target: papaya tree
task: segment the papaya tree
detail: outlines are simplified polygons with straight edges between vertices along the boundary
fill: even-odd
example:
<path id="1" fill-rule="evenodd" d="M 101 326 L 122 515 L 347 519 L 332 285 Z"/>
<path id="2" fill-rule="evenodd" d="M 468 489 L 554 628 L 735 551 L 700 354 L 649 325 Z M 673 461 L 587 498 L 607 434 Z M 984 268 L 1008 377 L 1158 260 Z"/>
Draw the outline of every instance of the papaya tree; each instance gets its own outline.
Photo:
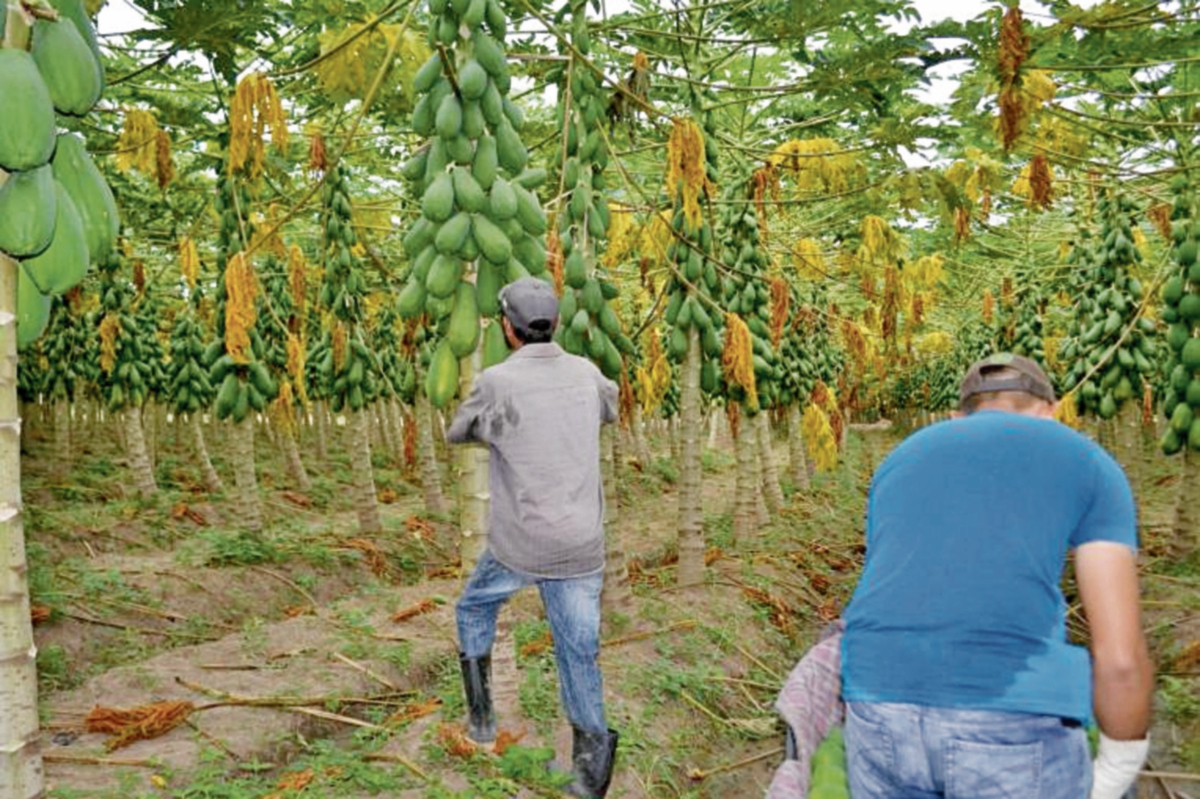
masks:
<path id="1" fill-rule="evenodd" d="M 396 306 L 402 318 L 425 317 L 422 365 L 427 361 L 420 389 L 434 410 L 444 409 L 454 397 L 468 394 L 477 371 L 505 359 L 508 349 L 499 320 L 498 289 L 524 275 L 545 276 L 547 220 L 534 191 L 546 178 L 545 169 L 528 168 L 529 152 L 520 135 L 525 115 L 509 97 L 512 81 L 503 45 L 508 22 L 499 0 L 467 3 L 430 0 L 428 43 L 435 52 L 416 73 L 413 86 L 419 97 L 412 115 L 412 130 L 429 140 L 405 163 L 402 172 L 421 201 L 421 216 L 409 227 L 402 244 L 413 262 Z M 486 450 L 462 447 L 459 457 L 464 564 L 469 566 L 485 545 Z M 417 397 L 417 422 L 424 436 L 422 399 Z"/>

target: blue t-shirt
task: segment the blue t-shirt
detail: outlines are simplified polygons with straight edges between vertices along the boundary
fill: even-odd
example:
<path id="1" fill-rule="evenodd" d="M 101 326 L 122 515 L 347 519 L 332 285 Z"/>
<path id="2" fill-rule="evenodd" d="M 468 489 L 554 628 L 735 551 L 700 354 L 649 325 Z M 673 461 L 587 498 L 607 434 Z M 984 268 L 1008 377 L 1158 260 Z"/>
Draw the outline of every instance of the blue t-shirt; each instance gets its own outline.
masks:
<path id="1" fill-rule="evenodd" d="M 843 697 L 849 701 L 910 703 L 930 706 L 1027 712 L 1085 720 L 1091 719 L 1091 667 L 1086 649 L 1067 644 L 1061 578 L 1068 549 L 1093 541 L 1111 541 L 1137 548 L 1136 516 L 1131 489 L 1119 465 L 1097 444 L 1056 421 L 997 411 L 984 411 L 924 428 L 901 443 L 876 471 L 868 499 L 865 567 L 845 617 L 847 626 L 843 641 Z"/>

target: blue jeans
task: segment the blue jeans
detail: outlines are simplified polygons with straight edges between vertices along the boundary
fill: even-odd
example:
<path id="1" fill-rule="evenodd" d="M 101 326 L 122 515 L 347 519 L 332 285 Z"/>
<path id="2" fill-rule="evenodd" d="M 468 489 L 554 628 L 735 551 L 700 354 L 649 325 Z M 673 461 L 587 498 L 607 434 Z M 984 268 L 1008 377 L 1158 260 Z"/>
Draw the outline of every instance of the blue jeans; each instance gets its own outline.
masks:
<path id="1" fill-rule="evenodd" d="M 513 571 L 496 560 L 489 550 L 483 554 L 456 605 L 456 616 L 460 648 L 466 657 L 475 658 L 490 654 L 495 635 L 498 612 L 503 604 L 518 590 L 531 585 L 537 585 L 551 629 L 558 672 L 561 698 L 569 720 L 576 727 L 588 732 L 602 733 L 608 730 L 603 707 L 602 678 L 598 663 L 600 619 L 600 597 L 603 579 L 603 572 L 572 578 L 539 578 Z"/>
<path id="2" fill-rule="evenodd" d="M 1084 727 L 1066 724 L 1057 717 L 1016 713 L 928 707 L 908 704 L 849 702 L 846 711 L 845 733 L 848 774 L 852 799 L 1086 799 L 1091 788 L 1092 766 Z"/>

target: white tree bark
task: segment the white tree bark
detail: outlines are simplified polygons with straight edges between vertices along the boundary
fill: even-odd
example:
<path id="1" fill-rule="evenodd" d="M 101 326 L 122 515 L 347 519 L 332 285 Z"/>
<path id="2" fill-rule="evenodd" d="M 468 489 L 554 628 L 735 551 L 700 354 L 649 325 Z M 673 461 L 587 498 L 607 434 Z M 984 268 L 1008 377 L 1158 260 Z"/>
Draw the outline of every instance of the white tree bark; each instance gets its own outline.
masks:
<path id="1" fill-rule="evenodd" d="M 700 347 L 698 331 L 695 327 L 688 327 L 688 347 L 680 372 L 680 392 L 678 421 L 679 459 L 678 563 L 678 583 L 683 586 L 695 585 L 703 582 L 705 545 L 702 523 L 701 413 L 700 374 Z"/>
<path id="2" fill-rule="evenodd" d="M 354 482 L 355 502 L 359 532 L 366 535 L 376 534 L 383 529 L 378 507 L 371 459 L 370 436 L 370 409 L 364 408 L 358 411 L 348 411 L 347 425 L 351 468 Z"/>
<path id="3" fill-rule="evenodd" d="M 18 263 L 0 254 L 0 710 L 0 798 L 31 799 L 44 795 L 44 776 L 39 744 L 39 722 L 37 700 L 36 648 L 33 639 L 27 581 L 21 493 L 20 446 L 21 425 L 17 396 L 17 342 L 16 327 Z"/>
<path id="4" fill-rule="evenodd" d="M 148 456 L 142 421 L 142 408 L 134 404 L 124 410 L 126 449 L 135 484 L 141 496 L 147 497 L 158 491 L 152 465 Z"/>
<path id="5" fill-rule="evenodd" d="M 255 422 L 252 415 L 248 415 L 241 423 L 230 422 L 230 435 L 229 439 L 230 459 L 234 474 L 237 495 L 235 501 L 236 509 L 235 518 L 239 519 L 244 528 L 253 532 L 257 532 L 263 529 L 263 518 L 261 502 L 258 493 L 254 450 Z"/>
<path id="6" fill-rule="evenodd" d="M 211 461 L 203 434 L 202 413 L 190 414 L 190 425 L 192 432 L 194 449 L 200 465 L 203 480 L 207 489 L 211 493 L 216 493 L 222 491 L 224 487 L 222 482 Z"/>
<path id="7" fill-rule="evenodd" d="M 784 501 L 774 457 L 772 435 L 768 413 L 764 411 L 757 414 L 751 420 L 758 446 L 762 491 L 769 515 L 773 517 L 777 516 L 783 507 Z"/>

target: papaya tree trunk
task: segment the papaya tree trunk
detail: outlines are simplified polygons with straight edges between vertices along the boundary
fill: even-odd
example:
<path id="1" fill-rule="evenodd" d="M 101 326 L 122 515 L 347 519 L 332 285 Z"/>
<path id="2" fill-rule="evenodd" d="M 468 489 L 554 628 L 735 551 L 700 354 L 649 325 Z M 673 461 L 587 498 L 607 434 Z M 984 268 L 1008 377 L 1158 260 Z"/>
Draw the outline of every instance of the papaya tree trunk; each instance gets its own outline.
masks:
<path id="1" fill-rule="evenodd" d="M 670 451 L 672 460 L 678 464 L 681 458 L 681 442 L 679 416 L 680 411 L 677 407 L 676 413 L 670 416 L 665 422 L 666 433 L 668 438 Z"/>
<path id="2" fill-rule="evenodd" d="M 1112 421 L 1114 429 L 1113 442 L 1114 456 L 1124 468 L 1131 483 L 1135 485 L 1140 474 L 1141 460 L 1139 450 L 1140 435 L 1139 431 L 1141 410 L 1139 404 L 1129 401 L 1124 403 L 1118 414 Z"/>
<path id="3" fill-rule="evenodd" d="M 630 422 L 634 452 L 634 456 L 643 467 L 648 467 L 651 459 L 647 439 L 647 433 L 640 405 L 635 403 Z"/>
<path id="4" fill-rule="evenodd" d="M 784 505 L 784 500 L 775 461 L 769 415 L 764 411 L 755 415 L 752 420 L 758 446 L 762 489 L 768 512 L 771 517 L 778 516 Z"/>
<path id="5" fill-rule="evenodd" d="M 372 535 L 381 532 L 382 526 L 377 500 L 371 459 L 370 436 L 370 409 L 364 408 L 357 411 L 349 411 L 347 415 L 347 428 L 350 462 L 354 485 L 355 503 L 359 532 L 365 535 Z"/>
<path id="6" fill-rule="evenodd" d="M 294 486 L 301 491 L 306 492 L 311 491 L 311 483 L 299 451 L 296 435 L 298 429 L 292 418 L 281 419 L 276 426 L 277 437 L 289 477 Z"/>
<path id="7" fill-rule="evenodd" d="M 39 745 L 39 724 L 37 696 L 36 651 L 32 634 L 23 525 L 20 460 L 21 424 L 17 395 L 17 301 L 18 263 L 0 253 L 0 543 L 0 709 L 0 796 L 16 799 L 31 799 L 44 795 L 43 769 Z M 7 27 L 14 28 L 11 15 Z"/>
<path id="8" fill-rule="evenodd" d="M 123 413 L 126 449 L 135 484 L 140 495 L 146 497 L 155 493 L 157 489 L 153 468 L 148 457 L 142 422 L 142 408 L 135 405 L 127 408 Z"/>
<path id="9" fill-rule="evenodd" d="M 313 414 L 316 439 L 317 456 L 322 463 L 326 463 L 329 459 L 328 452 L 328 414 L 325 401 L 321 400 L 316 403 L 313 408 Z"/>
<path id="10" fill-rule="evenodd" d="M 208 452 L 203 432 L 202 416 L 200 413 L 190 414 L 189 425 L 192 431 L 193 445 L 205 486 L 210 493 L 217 493 L 222 491 L 224 487 L 221 479 L 213 465 Z"/>
<path id="11" fill-rule="evenodd" d="M 71 409 L 69 401 L 64 398 L 54 399 L 54 442 L 53 471 L 59 475 L 68 474 L 71 470 Z"/>
<path id="12" fill-rule="evenodd" d="M 701 414 L 700 373 L 700 347 L 698 330 L 693 326 L 687 331 L 688 345 L 680 371 L 680 389 L 678 423 L 679 456 L 678 569 L 678 584 L 685 586 L 695 585 L 703 582 L 705 545 L 702 523 Z"/>
<path id="13" fill-rule="evenodd" d="M 602 595 L 602 617 L 609 628 L 615 620 L 628 618 L 632 611 L 633 599 L 628 580 L 625 550 L 623 543 L 623 525 L 625 517 L 622 506 L 622 494 L 618 481 L 617 468 L 620 461 L 619 432 L 609 426 L 602 429 L 601 440 L 603 493 L 605 500 L 604 525 L 606 540 L 605 562 Z"/>
<path id="14" fill-rule="evenodd" d="M 487 447 L 471 445 L 455 447 L 455 454 L 460 475 L 458 484 L 459 518 L 461 533 L 460 551 L 464 574 L 471 573 L 487 545 L 486 521 L 489 483 L 489 453 Z M 460 396 L 466 398 L 470 393 L 477 373 L 482 369 L 482 340 L 481 336 L 475 352 L 460 360 Z"/>
<path id="15" fill-rule="evenodd" d="M 145 440 L 146 455 L 152 474 L 156 468 L 158 461 L 158 447 L 159 443 L 158 426 L 158 405 L 152 400 L 148 400 L 143 406 L 141 411 L 142 419 L 142 427 Z"/>
<path id="16" fill-rule="evenodd" d="M 423 490 L 425 507 L 428 513 L 439 516 L 444 516 L 448 513 L 447 503 L 443 491 L 440 464 L 437 458 L 433 441 L 433 417 L 431 404 L 422 389 L 417 389 L 414 405 L 415 422 L 417 435 L 417 454 L 420 479 Z"/>
<path id="17" fill-rule="evenodd" d="M 263 529 L 263 517 L 256 476 L 254 443 L 255 425 L 252 415 L 248 415 L 241 423 L 230 422 L 229 453 L 237 493 L 234 517 L 241 520 L 242 526 L 249 531 L 257 532 Z"/>
<path id="18" fill-rule="evenodd" d="M 751 538 L 755 529 L 757 518 L 755 498 L 756 494 L 757 472 L 753 431 L 749 429 L 748 419 L 743 416 L 738 418 L 736 425 L 731 424 L 736 463 L 734 504 L 732 514 L 732 530 L 735 541 L 745 541 Z M 740 404 L 731 405 L 740 411 Z"/>
<path id="19" fill-rule="evenodd" d="M 1200 455 L 1194 454 L 1186 446 L 1180 459 L 1180 479 L 1175 509 L 1174 530 L 1169 549 L 1174 557 L 1183 558 L 1194 552 L 1200 540 L 1200 503 L 1196 502 L 1200 491 Z"/>
<path id="20" fill-rule="evenodd" d="M 386 419 L 391 432 L 392 448 L 392 458 L 395 463 L 403 466 L 404 453 L 403 440 L 403 427 L 401 423 L 400 401 L 394 396 L 386 401 Z"/>
<path id="21" fill-rule="evenodd" d="M 789 474 L 797 491 L 807 491 L 810 487 L 810 477 L 807 460 L 807 449 L 802 433 L 801 415 L 799 405 L 795 404 L 789 406 L 787 413 L 788 425 L 789 458 Z"/>

